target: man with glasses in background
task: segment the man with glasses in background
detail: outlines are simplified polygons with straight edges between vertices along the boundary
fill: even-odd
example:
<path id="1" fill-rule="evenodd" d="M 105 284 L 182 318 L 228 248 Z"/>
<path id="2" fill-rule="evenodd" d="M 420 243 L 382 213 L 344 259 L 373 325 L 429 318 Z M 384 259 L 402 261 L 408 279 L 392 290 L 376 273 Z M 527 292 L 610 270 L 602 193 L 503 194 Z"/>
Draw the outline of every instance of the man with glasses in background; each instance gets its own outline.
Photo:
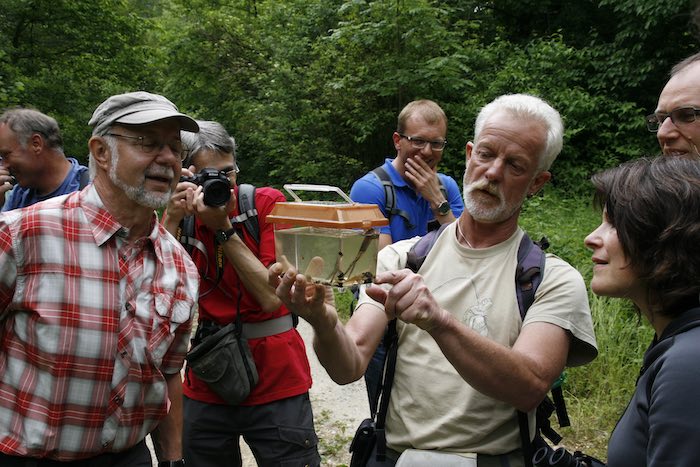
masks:
<path id="1" fill-rule="evenodd" d="M 656 112 L 646 117 L 647 128 L 652 132 L 656 132 L 659 143 L 664 155 L 689 155 L 700 158 L 698 147 L 700 143 L 700 121 L 697 117 L 700 113 L 700 53 L 696 53 L 680 62 L 673 67 L 670 74 L 670 78 L 664 87 L 659 97 Z"/>
<path id="2" fill-rule="evenodd" d="M 380 249 L 394 242 L 427 234 L 429 222 L 434 219 L 440 224 L 452 222 L 463 212 L 463 204 L 459 187 L 453 178 L 437 172 L 437 167 L 442 158 L 443 152 L 446 145 L 447 117 L 438 104 L 429 100 L 419 100 L 408 103 L 399 114 L 397 128 L 392 137 L 397 156 L 393 159 L 388 158 L 380 168 L 387 174 L 395 195 L 395 215 L 387 211 L 387 202 L 385 186 L 376 170 L 368 173 L 354 183 L 350 195 L 354 202 L 373 204 L 377 204 L 390 221 L 390 225 L 380 228 L 379 247 Z"/>
<path id="3" fill-rule="evenodd" d="M 386 159 L 384 164 L 363 176 L 352 185 L 350 196 L 352 200 L 359 203 L 376 204 L 390 221 L 389 225 L 379 228 L 379 249 L 398 241 L 425 235 L 431 222 L 439 225 L 452 222 L 461 215 L 464 208 L 460 191 L 455 179 L 436 171 L 446 145 L 447 118 L 442 108 L 435 102 L 428 100 L 415 100 L 406 105 L 398 116 L 397 129 L 392 136 L 396 157 Z M 371 411 L 376 411 L 375 397 L 379 387 L 386 352 L 384 346 L 380 344 L 368 367 L 365 376 Z"/>
<path id="4" fill-rule="evenodd" d="M 194 373 L 189 360 L 185 373 L 184 390 L 184 453 L 186 464 L 198 467 L 241 466 L 240 436 L 249 445 L 259 467 L 290 466 L 320 466 L 320 458 L 308 391 L 311 386 L 311 375 L 304 342 L 295 328 L 293 317 L 267 282 L 268 267 L 275 262 L 274 225 L 264 221 L 276 202 L 286 200 L 281 192 L 272 188 L 237 185 L 236 143 L 221 124 L 211 121 L 197 121 L 201 132 L 184 136 L 183 140 L 189 154 L 183 174 L 185 178 L 178 185 L 164 216 L 164 225 L 170 232 L 179 236 L 184 245 L 192 245 L 191 255 L 201 275 L 197 330 L 192 343 L 194 347 L 231 323 L 236 323 L 247 341 L 258 376 L 258 381 L 246 398 L 240 402 L 226 401 Z M 209 198 L 200 175 L 207 173 L 225 181 L 221 197 Z M 246 197 L 255 201 L 246 206 Z"/>
<path id="5" fill-rule="evenodd" d="M 3 211 L 29 206 L 37 202 L 82 189 L 89 181 L 88 169 L 78 163 L 76 159 L 66 157 L 63 150 L 63 142 L 58 124 L 55 119 L 36 110 L 27 108 L 13 108 L 5 111 L 0 117 L 0 200 L 4 194 L 7 198 L 2 207 Z"/>
<path id="6" fill-rule="evenodd" d="M 89 123 L 94 131 L 88 142 L 92 183 L 83 190 L 0 214 L 0 437 L 0 464 L 4 467 L 27 466 L 43 467 L 70 466 L 152 467 L 152 459 L 144 438 L 151 433 L 160 467 L 182 466 L 182 382 L 180 374 L 188 344 L 198 293 L 198 271 L 181 245 L 161 226 L 153 209 L 165 207 L 179 180 L 182 154 L 181 131 L 199 131 L 195 120 L 181 113 L 167 98 L 144 91 L 112 96 L 96 108 Z"/>

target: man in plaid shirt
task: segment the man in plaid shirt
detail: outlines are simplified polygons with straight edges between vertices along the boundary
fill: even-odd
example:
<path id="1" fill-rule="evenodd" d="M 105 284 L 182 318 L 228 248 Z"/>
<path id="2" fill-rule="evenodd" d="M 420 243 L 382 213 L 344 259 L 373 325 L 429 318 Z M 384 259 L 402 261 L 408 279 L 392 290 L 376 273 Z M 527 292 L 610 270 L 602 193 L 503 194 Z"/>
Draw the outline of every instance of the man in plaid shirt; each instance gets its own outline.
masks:
<path id="1" fill-rule="evenodd" d="M 153 209 L 165 206 L 178 182 L 181 169 L 181 130 L 196 132 L 199 125 L 162 96 L 141 92 L 112 96 L 96 109 L 90 121 L 94 133 L 89 142 L 92 184 L 80 191 L 0 215 L 0 464 L 4 466 L 86 466 L 151 467 L 151 457 L 143 439 L 151 432 L 161 466 L 183 466 L 181 447 L 182 419 L 182 385 L 180 373 L 187 347 L 198 291 L 198 272 L 183 248 L 159 223 Z"/>

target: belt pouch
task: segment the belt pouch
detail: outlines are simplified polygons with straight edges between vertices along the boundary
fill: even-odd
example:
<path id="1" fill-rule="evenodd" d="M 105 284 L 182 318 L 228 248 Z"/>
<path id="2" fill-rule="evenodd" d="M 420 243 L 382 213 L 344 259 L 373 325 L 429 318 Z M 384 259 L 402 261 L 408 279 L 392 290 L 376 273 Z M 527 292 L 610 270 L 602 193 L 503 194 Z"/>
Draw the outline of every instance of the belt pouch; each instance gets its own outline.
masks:
<path id="1" fill-rule="evenodd" d="M 237 405 L 246 399 L 258 382 L 258 373 L 247 341 L 237 330 L 236 323 L 232 322 L 215 333 L 205 338 L 196 346 L 189 351 L 186 358 L 189 366 L 198 378 L 206 383 L 208 387 L 230 405 Z"/>

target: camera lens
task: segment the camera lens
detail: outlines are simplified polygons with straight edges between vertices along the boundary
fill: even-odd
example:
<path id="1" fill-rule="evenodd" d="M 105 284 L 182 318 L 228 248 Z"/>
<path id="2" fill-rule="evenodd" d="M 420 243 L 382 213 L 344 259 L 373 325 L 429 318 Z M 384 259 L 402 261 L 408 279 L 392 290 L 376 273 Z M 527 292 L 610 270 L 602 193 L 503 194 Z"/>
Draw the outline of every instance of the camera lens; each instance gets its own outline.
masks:
<path id="1" fill-rule="evenodd" d="M 218 178 L 214 179 L 210 179 L 203 182 L 202 185 L 204 196 L 204 204 L 211 207 L 217 207 L 225 205 L 230 198 L 230 184 L 227 178 L 224 182 L 224 180 Z"/>

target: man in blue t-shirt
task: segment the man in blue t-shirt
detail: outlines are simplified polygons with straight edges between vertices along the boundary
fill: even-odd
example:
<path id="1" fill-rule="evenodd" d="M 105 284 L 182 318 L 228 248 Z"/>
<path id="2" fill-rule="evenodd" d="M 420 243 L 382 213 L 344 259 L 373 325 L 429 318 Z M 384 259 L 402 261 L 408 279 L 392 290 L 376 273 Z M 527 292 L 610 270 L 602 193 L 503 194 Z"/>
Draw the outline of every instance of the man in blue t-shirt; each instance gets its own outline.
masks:
<path id="1" fill-rule="evenodd" d="M 50 198 L 76 191 L 86 185 L 89 179 L 87 167 L 80 165 L 75 158 L 66 158 L 63 151 L 63 143 L 59 127 L 56 120 L 36 110 L 24 108 L 16 108 L 5 111 L 0 117 L 0 196 L 6 196 L 2 211 L 25 207 Z"/>
<path id="2" fill-rule="evenodd" d="M 370 204 L 377 204 L 390 221 L 390 225 L 380 228 L 379 249 L 396 241 L 427 234 L 429 222 L 433 220 L 440 224 L 452 222 L 463 212 L 463 204 L 462 197 L 458 186 L 454 179 L 446 175 L 437 173 L 437 166 L 441 159 L 446 142 L 447 118 L 443 110 L 435 102 L 428 100 L 419 100 L 408 103 L 399 114 L 397 128 L 392 137 L 396 153 L 396 158 L 386 160 L 382 167 L 388 176 L 394 188 L 396 209 L 405 215 L 391 215 L 387 210 L 385 191 L 382 182 L 374 172 L 369 172 L 353 184 L 350 195 L 353 201 Z M 441 188 L 441 182 L 446 192 L 446 197 Z"/>
<path id="3" fill-rule="evenodd" d="M 440 224 L 452 222 L 461 215 L 464 208 L 462 195 L 457 184 L 453 178 L 437 172 L 437 166 L 441 159 L 446 142 L 447 118 L 441 107 L 435 102 L 428 100 L 417 100 L 405 105 L 398 117 L 397 128 L 392 137 L 397 156 L 393 159 L 388 158 L 381 167 L 392 183 L 395 200 L 395 214 L 388 213 L 386 193 L 382 182 L 373 170 L 352 184 L 350 196 L 352 200 L 359 203 L 376 204 L 390 221 L 389 225 L 380 227 L 379 249 L 398 241 L 427 234 L 430 221 Z M 368 366 L 365 376 L 371 412 L 376 410 L 376 394 L 379 388 L 386 351 L 381 343 Z"/>

